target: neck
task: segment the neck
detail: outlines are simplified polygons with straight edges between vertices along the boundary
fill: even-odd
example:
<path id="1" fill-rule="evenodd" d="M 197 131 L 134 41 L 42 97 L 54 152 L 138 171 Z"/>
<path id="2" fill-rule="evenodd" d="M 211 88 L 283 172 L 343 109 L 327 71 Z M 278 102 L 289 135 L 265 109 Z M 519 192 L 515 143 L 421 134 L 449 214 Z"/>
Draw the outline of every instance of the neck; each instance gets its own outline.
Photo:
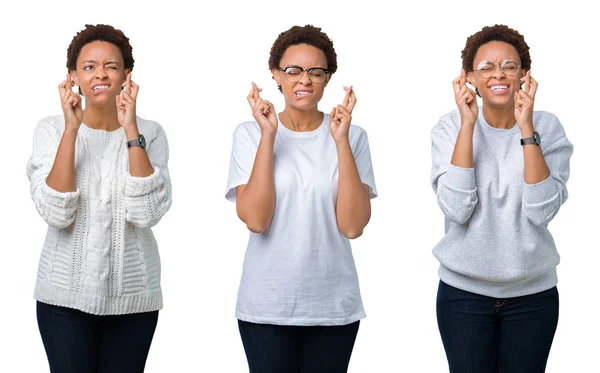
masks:
<path id="1" fill-rule="evenodd" d="M 319 127 L 323 119 L 323 113 L 316 108 L 313 110 L 305 111 L 287 107 L 279 114 L 279 119 L 284 126 L 293 131 L 303 132 L 314 130 Z"/>
<path id="2" fill-rule="evenodd" d="M 117 110 L 116 105 L 113 105 L 102 107 L 91 105 L 86 102 L 85 109 L 83 112 L 83 121 L 89 128 L 111 131 L 117 130 L 121 127 L 118 121 Z"/>
<path id="3" fill-rule="evenodd" d="M 508 105 L 500 107 L 493 107 L 486 105 L 484 105 L 482 110 L 484 118 L 488 124 L 492 127 L 502 129 L 509 129 L 513 127 L 516 123 L 514 112 L 514 105 Z"/>

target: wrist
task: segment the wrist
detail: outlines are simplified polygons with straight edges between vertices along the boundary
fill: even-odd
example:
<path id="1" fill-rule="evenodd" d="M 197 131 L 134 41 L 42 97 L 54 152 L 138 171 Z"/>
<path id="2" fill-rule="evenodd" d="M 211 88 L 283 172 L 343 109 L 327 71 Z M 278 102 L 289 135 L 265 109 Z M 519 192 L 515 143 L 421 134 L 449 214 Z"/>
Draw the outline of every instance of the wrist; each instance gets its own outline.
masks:
<path id="1" fill-rule="evenodd" d="M 270 140 L 274 140 L 276 136 L 277 132 L 276 130 L 262 130 L 261 133 L 261 139 Z"/>
<path id="2" fill-rule="evenodd" d="M 63 132 L 62 137 L 68 140 L 70 140 L 75 141 L 77 137 L 78 132 L 78 128 L 76 127 L 66 127 Z"/>
<path id="3" fill-rule="evenodd" d="M 130 141 L 139 138 L 140 134 L 136 124 L 128 127 L 124 127 L 125 132 L 127 141 Z"/>
<path id="4" fill-rule="evenodd" d="M 338 151 L 346 148 L 350 148 L 349 139 L 348 137 L 344 137 L 341 139 L 334 139 L 335 144 Z"/>
<path id="5" fill-rule="evenodd" d="M 527 125 L 520 127 L 522 138 L 528 138 L 533 136 L 534 132 L 534 130 L 533 125 Z"/>

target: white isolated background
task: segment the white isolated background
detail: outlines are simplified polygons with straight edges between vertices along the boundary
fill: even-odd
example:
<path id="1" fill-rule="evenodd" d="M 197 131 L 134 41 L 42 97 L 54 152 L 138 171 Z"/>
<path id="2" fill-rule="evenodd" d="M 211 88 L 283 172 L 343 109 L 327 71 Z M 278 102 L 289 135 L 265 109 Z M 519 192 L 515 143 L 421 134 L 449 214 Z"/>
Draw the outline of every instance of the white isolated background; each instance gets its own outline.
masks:
<path id="1" fill-rule="evenodd" d="M 2 118 L 0 244 L 0 372 L 47 372 L 46 357 L 37 327 L 33 294 L 38 261 L 46 229 L 29 196 L 29 184 L 25 174 L 34 127 L 41 117 L 61 113 L 57 87 L 65 75 L 66 50 L 73 36 L 87 23 L 109 23 L 125 31 L 134 48 L 135 67 L 132 78 L 139 84 L 138 115 L 162 123 L 170 142 L 174 206 L 154 230 L 160 246 L 165 309 L 161 313 L 145 372 L 247 372 L 247 364 L 233 313 L 248 233 L 236 216 L 234 205 L 224 199 L 233 130 L 237 124 L 252 118 L 246 99 L 252 80 L 264 89 L 262 95 L 282 111 L 284 102 L 269 74 L 267 62 L 271 45 L 279 33 L 294 25 L 317 24 L 334 40 L 339 68 L 327 87 L 320 109 L 327 112 L 344 97 L 343 85 L 354 85 L 358 101 L 352 121 L 368 131 L 379 197 L 372 201 L 372 219 L 362 237 L 352 242 L 367 318 L 361 322 L 349 372 L 447 372 L 446 358 L 437 328 L 435 309 L 438 264 L 430 250 L 443 234 L 443 219 L 430 186 L 430 131 L 441 115 L 455 109 L 451 81 L 460 73 L 460 54 L 467 36 L 490 24 L 503 23 L 519 30 L 531 47 L 532 75 L 540 82 L 535 108 L 556 113 L 576 149 L 571 161 L 570 197 L 550 226 L 563 260 L 559 266 L 560 321 L 546 372 L 588 372 L 596 370 L 600 324 L 596 322 L 599 307 L 598 176 L 600 125 L 598 118 L 599 32 L 595 24 L 597 14 L 582 1 L 532 2 L 423 1 L 406 3 L 377 1 L 334 1 L 172 2 L 95 1 L 11 2 L 0 6 L 1 75 L 0 110 Z"/>

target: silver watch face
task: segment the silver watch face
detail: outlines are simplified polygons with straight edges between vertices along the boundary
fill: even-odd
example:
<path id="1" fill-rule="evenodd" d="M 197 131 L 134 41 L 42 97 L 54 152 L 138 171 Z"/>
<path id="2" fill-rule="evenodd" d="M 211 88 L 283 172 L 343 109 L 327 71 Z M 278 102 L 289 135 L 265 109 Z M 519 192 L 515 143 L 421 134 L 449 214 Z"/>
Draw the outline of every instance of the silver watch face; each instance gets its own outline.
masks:
<path id="1" fill-rule="evenodd" d="M 534 143 L 538 145 L 541 145 L 541 139 L 539 133 L 536 131 L 535 130 L 533 135 L 534 141 Z"/>
<path id="2" fill-rule="evenodd" d="M 139 141 L 140 145 L 144 150 L 146 147 L 146 141 L 143 135 L 140 134 Z"/>

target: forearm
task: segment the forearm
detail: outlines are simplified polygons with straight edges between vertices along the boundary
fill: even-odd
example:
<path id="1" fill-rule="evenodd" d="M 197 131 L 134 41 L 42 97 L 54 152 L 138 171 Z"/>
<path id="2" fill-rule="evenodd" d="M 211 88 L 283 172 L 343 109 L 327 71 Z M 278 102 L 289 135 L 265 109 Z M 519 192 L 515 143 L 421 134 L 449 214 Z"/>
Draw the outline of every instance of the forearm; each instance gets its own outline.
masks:
<path id="1" fill-rule="evenodd" d="M 371 207 L 368 189 L 361 181 L 350 145 L 348 141 L 343 141 L 337 144 L 338 166 L 338 191 L 336 205 L 336 214 L 338 227 L 344 236 L 351 239 L 359 237 L 362 233 L 364 228 L 368 223 L 371 215 Z"/>
<path id="2" fill-rule="evenodd" d="M 524 169 L 524 181 L 528 184 L 536 184 L 546 179 L 550 176 L 550 172 L 545 160 L 542 150 L 540 146 L 531 144 L 532 145 L 523 145 Z M 523 139 L 533 136 L 533 129 L 527 129 L 521 130 Z"/>
<path id="3" fill-rule="evenodd" d="M 138 146 L 128 148 L 129 162 L 129 171 L 131 176 L 140 177 L 146 177 L 152 175 L 154 171 L 150 161 L 146 150 Z M 137 126 L 134 126 L 133 128 L 125 130 L 127 141 L 133 140 L 139 138 L 139 132 Z"/>
<path id="4" fill-rule="evenodd" d="M 241 220 L 245 222 L 249 230 L 256 233 L 263 233 L 269 226 L 273 216 L 275 205 L 275 191 L 273 165 L 273 150 L 275 139 L 275 133 L 272 134 L 263 134 L 259 143 L 251 174 L 247 184 L 237 193 L 237 201 L 236 205 L 237 213 Z"/>
<path id="5" fill-rule="evenodd" d="M 51 170 L 46 179 L 46 184 L 55 191 L 63 193 L 76 191 L 75 160 L 75 154 L 77 134 L 77 129 L 65 129 L 58 147 L 55 159 Z"/>
<path id="6" fill-rule="evenodd" d="M 467 125 L 463 124 L 460 128 L 457 138 L 452 157 L 451 162 L 454 165 L 463 168 L 473 168 L 473 139 L 474 125 Z"/>

